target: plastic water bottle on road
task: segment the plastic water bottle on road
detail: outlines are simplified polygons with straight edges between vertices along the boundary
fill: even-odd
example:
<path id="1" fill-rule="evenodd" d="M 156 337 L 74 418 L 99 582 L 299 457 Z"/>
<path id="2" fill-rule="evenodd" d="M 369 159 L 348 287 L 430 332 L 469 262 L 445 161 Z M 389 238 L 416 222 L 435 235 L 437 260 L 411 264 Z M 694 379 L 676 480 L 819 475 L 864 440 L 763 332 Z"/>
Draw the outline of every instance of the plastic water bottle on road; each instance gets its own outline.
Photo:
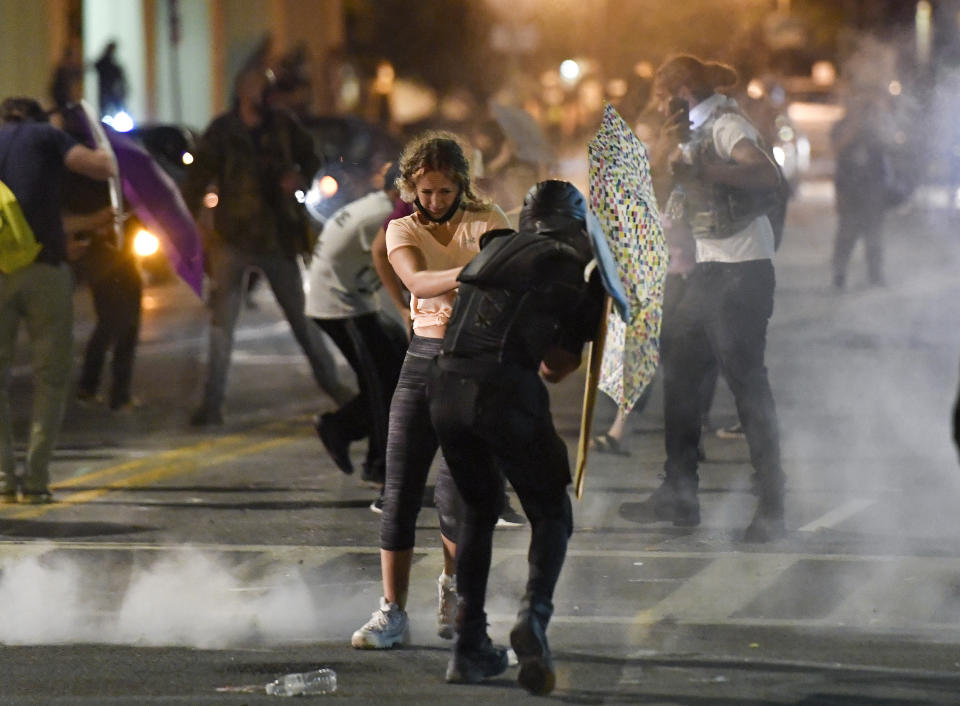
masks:
<path id="1" fill-rule="evenodd" d="M 314 695 L 328 694 L 336 691 L 337 685 L 337 675 L 332 669 L 324 668 L 318 670 L 305 673 L 288 674 L 266 685 L 265 689 L 268 695 L 285 696 Z"/>

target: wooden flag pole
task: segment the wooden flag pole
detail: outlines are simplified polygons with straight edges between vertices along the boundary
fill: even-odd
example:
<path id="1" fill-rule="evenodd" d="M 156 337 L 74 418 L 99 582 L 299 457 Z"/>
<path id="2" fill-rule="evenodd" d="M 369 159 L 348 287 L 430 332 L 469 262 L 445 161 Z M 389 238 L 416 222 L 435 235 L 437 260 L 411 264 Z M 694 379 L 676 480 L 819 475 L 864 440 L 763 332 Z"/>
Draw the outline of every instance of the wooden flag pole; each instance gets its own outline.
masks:
<path id="1" fill-rule="evenodd" d="M 595 339 L 590 343 L 579 439 L 574 477 L 574 488 L 577 499 L 582 499 L 585 477 L 585 471 L 599 381 L 607 328 L 607 321 L 611 311 L 611 297 L 605 296 L 604 311 Z"/>

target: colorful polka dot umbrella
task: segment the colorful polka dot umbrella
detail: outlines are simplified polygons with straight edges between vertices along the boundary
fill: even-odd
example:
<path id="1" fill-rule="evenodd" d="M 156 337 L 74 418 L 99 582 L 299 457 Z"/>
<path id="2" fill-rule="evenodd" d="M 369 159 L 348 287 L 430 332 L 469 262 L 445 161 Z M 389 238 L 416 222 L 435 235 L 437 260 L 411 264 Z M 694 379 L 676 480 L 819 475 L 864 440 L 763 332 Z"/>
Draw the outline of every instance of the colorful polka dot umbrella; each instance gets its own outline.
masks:
<path id="1" fill-rule="evenodd" d="M 668 255 L 654 193 L 647 149 L 613 107 L 607 103 L 599 130 L 588 146 L 590 207 L 605 235 L 629 303 L 629 322 L 618 316 L 607 316 L 605 335 L 592 345 L 580 445 L 575 482 L 578 498 L 582 492 L 582 473 L 597 387 L 615 401 L 621 410 L 630 411 L 652 379 L 659 360 L 659 341 L 663 292 Z"/>

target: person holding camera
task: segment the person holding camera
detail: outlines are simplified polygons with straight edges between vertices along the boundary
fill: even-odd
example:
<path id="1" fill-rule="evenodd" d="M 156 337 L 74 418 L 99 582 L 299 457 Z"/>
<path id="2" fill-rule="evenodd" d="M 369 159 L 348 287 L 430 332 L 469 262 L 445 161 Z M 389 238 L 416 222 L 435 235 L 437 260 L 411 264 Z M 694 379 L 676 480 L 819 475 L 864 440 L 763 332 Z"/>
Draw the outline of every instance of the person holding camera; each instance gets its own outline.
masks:
<path id="1" fill-rule="evenodd" d="M 651 496 L 657 516 L 671 519 L 676 526 L 697 526 L 700 522 L 698 491 L 698 447 L 701 431 L 700 389 L 715 360 L 733 393 L 755 471 L 756 513 L 745 533 L 745 541 L 765 542 L 784 536 L 784 475 L 781 465 L 777 416 L 764 360 L 768 320 L 772 314 L 775 282 L 773 263 L 774 235 L 766 212 L 773 206 L 781 178 L 780 170 L 763 149 L 758 132 L 733 101 L 720 91 L 737 83 L 737 73 L 729 66 L 683 54 L 667 60 L 655 73 L 654 100 L 667 117 L 651 153 L 656 188 L 669 194 L 663 218 L 683 223 L 694 236 L 696 264 L 664 319 L 661 335 L 661 362 L 664 376 L 666 464 L 664 484 Z"/>

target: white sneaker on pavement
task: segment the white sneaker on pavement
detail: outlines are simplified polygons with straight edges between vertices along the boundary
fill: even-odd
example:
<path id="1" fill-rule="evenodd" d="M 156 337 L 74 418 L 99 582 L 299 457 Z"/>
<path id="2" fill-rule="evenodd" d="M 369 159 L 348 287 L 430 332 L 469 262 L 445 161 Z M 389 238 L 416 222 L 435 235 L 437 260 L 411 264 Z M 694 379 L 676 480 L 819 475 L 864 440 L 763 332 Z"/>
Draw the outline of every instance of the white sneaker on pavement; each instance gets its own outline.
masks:
<path id="1" fill-rule="evenodd" d="M 716 430 L 715 434 L 717 438 L 729 440 L 741 439 L 745 439 L 745 433 L 743 429 L 742 424 L 738 422 L 737 424 L 727 427 L 720 428 Z"/>
<path id="2" fill-rule="evenodd" d="M 456 577 L 442 573 L 438 579 L 438 625 L 437 634 L 443 639 L 453 639 L 455 635 L 456 618 L 459 602 L 456 587 Z"/>
<path id="3" fill-rule="evenodd" d="M 351 643 L 354 648 L 361 649 L 385 649 L 397 645 L 401 645 L 408 640 L 408 620 L 406 612 L 396 604 L 387 602 L 385 598 L 381 596 L 379 609 L 373 613 L 365 625 L 353 633 Z"/>

